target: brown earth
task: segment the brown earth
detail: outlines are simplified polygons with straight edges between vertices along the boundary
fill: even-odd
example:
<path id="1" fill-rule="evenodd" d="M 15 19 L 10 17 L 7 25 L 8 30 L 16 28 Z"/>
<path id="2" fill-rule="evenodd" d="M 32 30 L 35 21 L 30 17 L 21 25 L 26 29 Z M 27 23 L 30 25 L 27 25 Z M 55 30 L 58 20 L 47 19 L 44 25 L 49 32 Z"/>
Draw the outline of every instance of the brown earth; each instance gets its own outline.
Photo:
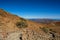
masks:
<path id="1" fill-rule="evenodd" d="M 19 17 L 16 15 L 14 15 L 5 11 L 2 9 L 0 9 L 0 40 L 60 40 L 60 36 L 59 33 L 60 31 L 57 30 L 59 30 L 60 30 L 60 28 L 60 27 L 58 27 L 54 28 L 55 24 L 52 23 L 48 25 L 34 22 L 23 18 Z M 58 31 L 57 32 L 54 31 L 56 30 Z M 54 25 L 54 26 L 53 27 L 53 25 Z M 51 28 L 51 29 L 50 30 L 50 28 Z"/>

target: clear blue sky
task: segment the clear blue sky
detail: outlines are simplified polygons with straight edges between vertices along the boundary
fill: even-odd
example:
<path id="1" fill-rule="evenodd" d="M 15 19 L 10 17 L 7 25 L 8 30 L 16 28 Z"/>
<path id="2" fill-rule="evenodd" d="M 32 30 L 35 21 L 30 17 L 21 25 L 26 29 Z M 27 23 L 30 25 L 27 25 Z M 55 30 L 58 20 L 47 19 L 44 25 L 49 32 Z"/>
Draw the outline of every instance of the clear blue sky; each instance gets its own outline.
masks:
<path id="1" fill-rule="evenodd" d="M 60 0 L 0 0 L 0 8 L 2 8 L 7 11 L 13 14 L 15 14 L 24 18 L 47 18 L 56 19 L 60 19 Z"/>

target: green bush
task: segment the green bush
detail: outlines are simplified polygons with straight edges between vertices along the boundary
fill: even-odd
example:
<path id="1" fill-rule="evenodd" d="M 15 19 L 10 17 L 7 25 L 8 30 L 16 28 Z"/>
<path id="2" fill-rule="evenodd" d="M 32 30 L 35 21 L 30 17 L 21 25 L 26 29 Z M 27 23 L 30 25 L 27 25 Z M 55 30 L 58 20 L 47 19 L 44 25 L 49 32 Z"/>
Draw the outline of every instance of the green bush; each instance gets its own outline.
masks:
<path id="1" fill-rule="evenodd" d="M 46 33 L 50 32 L 49 31 L 49 28 L 45 27 L 42 27 L 44 28 L 40 28 Z"/>
<path id="2" fill-rule="evenodd" d="M 42 30 L 46 33 L 48 33 L 53 32 L 51 33 L 56 33 L 56 31 L 54 31 L 54 30 L 47 27 L 46 27 L 41 28 L 40 26 L 41 31 Z"/>
<path id="3" fill-rule="evenodd" d="M 20 21 L 22 22 L 17 22 L 16 25 L 18 28 L 24 28 L 28 26 L 26 22 Z"/>

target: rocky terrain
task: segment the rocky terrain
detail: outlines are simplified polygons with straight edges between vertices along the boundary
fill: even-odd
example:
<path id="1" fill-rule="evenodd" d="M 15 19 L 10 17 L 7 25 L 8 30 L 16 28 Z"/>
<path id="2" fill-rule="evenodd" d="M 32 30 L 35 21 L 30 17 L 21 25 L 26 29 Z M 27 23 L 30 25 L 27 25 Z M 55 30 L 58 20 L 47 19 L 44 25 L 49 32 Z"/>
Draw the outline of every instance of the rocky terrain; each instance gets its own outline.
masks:
<path id="1" fill-rule="evenodd" d="M 5 11 L 3 9 L 0 9 L 0 40 L 60 40 L 60 33 L 59 33 L 60 31 L 59 32 L 57 28 L 59 28 L 59 30 L 60 30 L 60 26 L 59 27 L 56 27 L 52 25 L 56 25 L 56 23 L 55 24 L 51 23 L 51 24 L 47 25 L 46 24 L 37 23 L 17 16 L 17 15 L 14 15 L 10 13 Z M 59 24 L 60 25 L 60 24 Z M 55 28 L 54 27 L 55 27 Z M 53 29 L 54 28 L 54 29 Z M 57 30 L 57 31 L 56 30 Z M 58 31 L 58 32 L 57 31 Z"/>

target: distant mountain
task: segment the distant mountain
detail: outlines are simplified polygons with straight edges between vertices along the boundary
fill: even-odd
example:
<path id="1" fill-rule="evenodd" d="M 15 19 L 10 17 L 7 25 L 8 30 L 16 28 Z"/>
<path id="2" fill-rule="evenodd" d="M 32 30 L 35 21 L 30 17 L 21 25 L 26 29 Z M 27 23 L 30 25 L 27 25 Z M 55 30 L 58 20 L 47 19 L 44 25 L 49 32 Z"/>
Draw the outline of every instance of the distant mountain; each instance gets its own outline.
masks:
<path id="1" fill-rule="evenodd" d="M 28 20 L 34 21 L 40 23 L 47 23 L 56 22 L 60 22 L 60 19 L 30 19 Z"/>

